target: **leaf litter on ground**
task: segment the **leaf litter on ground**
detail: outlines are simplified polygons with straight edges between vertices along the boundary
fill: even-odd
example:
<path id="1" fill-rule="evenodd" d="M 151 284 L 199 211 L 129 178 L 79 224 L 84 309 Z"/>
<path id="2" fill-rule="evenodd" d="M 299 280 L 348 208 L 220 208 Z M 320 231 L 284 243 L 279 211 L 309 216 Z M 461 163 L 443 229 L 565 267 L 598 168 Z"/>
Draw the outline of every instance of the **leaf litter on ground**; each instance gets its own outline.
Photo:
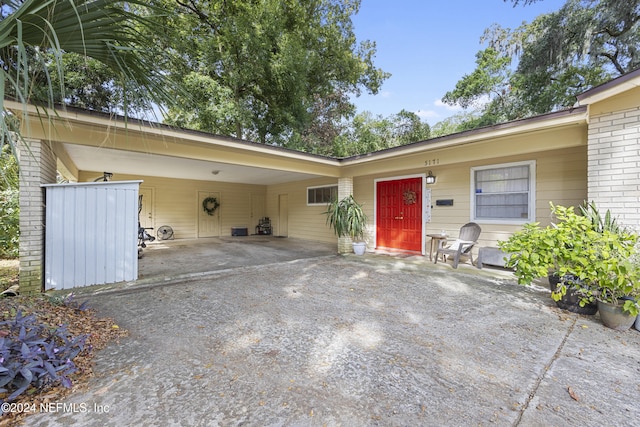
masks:
<path id="1" fill-rule="evenodd" d="M 104 348 L 111 342 L 117 342 L 120 338 L 128 335 L 127 331 L 117 325 L 112 318 L 99 318 L 94 310 L 77 303 L 68 297 L 52 296 L 40 294 L 30 296 L 0 297 L 0 321 L 13 319 L 19 311 L 24 315 L 34 314 L 38 321 L 53 329 L 65 325 L 70 336 L 75 337 L 83 335 L 87 336 L 84 349 L 72 360 L 78 370 L 70 376 L 72 387 L 68 389 L 61 384 L 54 384 L 43 390 L 39 390 L 32 386 L 12 402 L 16 408 L 29 406 L 36 409 L 43 405 L 61 402 L 63 398 L 74 391 L 85 387 L 89 379 L 93 376 L 94 358 L 96 352 Z M 21 424 L 32 411 L 22 412 L 10 412 L 0 416 L 0 427 L 11 426 Z M 6 400 L 8 393 L 0 393 L 0 399 Z"/>

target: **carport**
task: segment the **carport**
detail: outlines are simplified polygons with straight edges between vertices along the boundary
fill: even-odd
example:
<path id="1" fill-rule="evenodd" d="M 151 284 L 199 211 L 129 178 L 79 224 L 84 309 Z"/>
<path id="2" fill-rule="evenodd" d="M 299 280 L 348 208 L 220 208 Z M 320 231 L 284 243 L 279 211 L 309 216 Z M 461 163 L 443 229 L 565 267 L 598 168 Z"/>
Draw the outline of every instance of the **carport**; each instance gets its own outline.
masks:
<path id="1" fill-rule="evenodd" d="M 26 291 L 40 291 L 42 283 L 44 224 L 44 198 L 40 186 L 57 182 L 59 175 L 71 181 L 90 182 L 102 177 L 104 172 L 112 173 L 112 181 L 142 180 L 140 191 L 150 209 L 140 216 L 141 226 L 157 228 L 165 224 L 174 227 L 176 239 L 183 240 L 230 236 L 233 226 L 246 227 L 251 235 L 261 217 L 270 217 L 274 225 L 274 234 L 284 237 L 290 236 L 289 217 L 296 215 L 287 210 L 286 185 L 290 183 L 320 179 L 334 186 L 340 181 L 339 160 L 207 133 L 173 128 L 165 125 L 78 109 L 68 108 L 44 115 L 34 107 L 29 107 L 21 132 L 28 146 L 21 147 L 21 163 L 23 174 L 21 186 L 21 288 Z M 200 212 L 202 199 L 213 195 L 223 199 L 224 216 L 208 217 Z M 327 243 L 332 242 L 335 253 L 336 241 L 328 229 L 320 239 Z M 19 116 L 23 112 L 21 104 L 6 102 L 7 106 Z M 204 230 L 202 216 L 212 221 L 212 230 Z M 267 194 L 270 186 L 284 186 L 285 190 L 274 190 L 274 194 Z"/>

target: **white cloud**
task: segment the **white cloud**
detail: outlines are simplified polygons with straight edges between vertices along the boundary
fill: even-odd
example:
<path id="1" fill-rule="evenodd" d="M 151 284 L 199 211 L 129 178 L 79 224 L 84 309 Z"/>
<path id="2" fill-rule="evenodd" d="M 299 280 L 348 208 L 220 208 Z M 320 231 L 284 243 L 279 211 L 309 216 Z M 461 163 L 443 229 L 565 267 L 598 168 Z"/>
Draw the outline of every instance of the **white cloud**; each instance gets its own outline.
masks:
<path id="1" fill-rule="evenodd" d="M 437 107 L 444 108 L 450 111 L 458 111 L 462 109 L 460 106 L 456 105 L 451 106 L 453 105 L 446 104 L 440 99 L 436 99 L 433 104 Z"/>
<path id="2" fill-rule="evenodd" d="M 435 99 L 432 104 L 435 108 L 428 109 L 415 111 L 416 115 L 423 119 L 432 119 L 429 121 L 439 120 L 452 115 L 450 114 L 463 110 L 458 106 L 452 106 L 444 103 L 439 99 Z"/>
<path id="3" fill-rule="evenodd" d="M 436 111 L 430 110 L 419 110 L 415 112 L 416 115 L 423 119 L 435 118 L 440 117 L 440 113 L 439 115 Z"/>

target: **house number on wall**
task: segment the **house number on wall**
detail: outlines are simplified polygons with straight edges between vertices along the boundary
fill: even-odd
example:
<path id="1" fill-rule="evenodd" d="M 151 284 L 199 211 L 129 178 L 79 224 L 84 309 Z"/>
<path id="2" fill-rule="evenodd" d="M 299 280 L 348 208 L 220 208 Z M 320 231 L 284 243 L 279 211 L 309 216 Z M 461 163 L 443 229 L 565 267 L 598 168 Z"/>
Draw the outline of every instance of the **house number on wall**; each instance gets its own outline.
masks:
<path id="1" fill-rule="evenodd" d="M 429 159 L 424 161 L 424 165 L 426 166 L 430 166 L 437 165 L 440 163 L 440 159 L 438 158 L 432 158 L 434 159 Z"/>

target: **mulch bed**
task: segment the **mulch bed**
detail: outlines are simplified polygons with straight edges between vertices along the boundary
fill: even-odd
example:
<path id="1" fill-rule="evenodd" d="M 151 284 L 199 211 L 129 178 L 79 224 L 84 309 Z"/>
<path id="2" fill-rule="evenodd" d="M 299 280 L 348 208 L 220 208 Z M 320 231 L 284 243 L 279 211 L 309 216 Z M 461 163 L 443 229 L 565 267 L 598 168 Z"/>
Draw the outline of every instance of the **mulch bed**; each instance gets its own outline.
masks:
<path id="1" fill-rule="evenodd" d="M 43 390 L 37 390 L 32 387 L 13 401 L 17 407 L 21 407 L 20 403 L 27 403 L 36 407 L 44 404 L 61 402 L 63 397 L 76 390 L 85 386 L 88 380 L 93 374 L 93 359 L 96 352 L 122 337 L 127 336 L 128 332 L 122 329 L 110 318 L 98 318 L 94 310 L 90 308 L 81 310 L 78 308 L 81 301 L 66 300 L 66 306 L 64 297 L 53 297 L 47 295 L 0 297 L 0 321 L 13 319 L 19 310 L 23 315 L 34 314 L 39 321 L 53 328 L 65 324 L 71 336 L 87 335 L 84 350 L 72 360 L 78 369 L 70 377 L 74 385 L 69 389 L 57 384 Z M 0 416 L 0 427 L 19 424 L 30 414 L 11 412 Z M 11 276 L 6 270 L 1 272 L 3 290 L 16 283 L 18 279 L 17 273 Z M 0 394 L 0 399 L 6 399 L 8 393 Z"/>

